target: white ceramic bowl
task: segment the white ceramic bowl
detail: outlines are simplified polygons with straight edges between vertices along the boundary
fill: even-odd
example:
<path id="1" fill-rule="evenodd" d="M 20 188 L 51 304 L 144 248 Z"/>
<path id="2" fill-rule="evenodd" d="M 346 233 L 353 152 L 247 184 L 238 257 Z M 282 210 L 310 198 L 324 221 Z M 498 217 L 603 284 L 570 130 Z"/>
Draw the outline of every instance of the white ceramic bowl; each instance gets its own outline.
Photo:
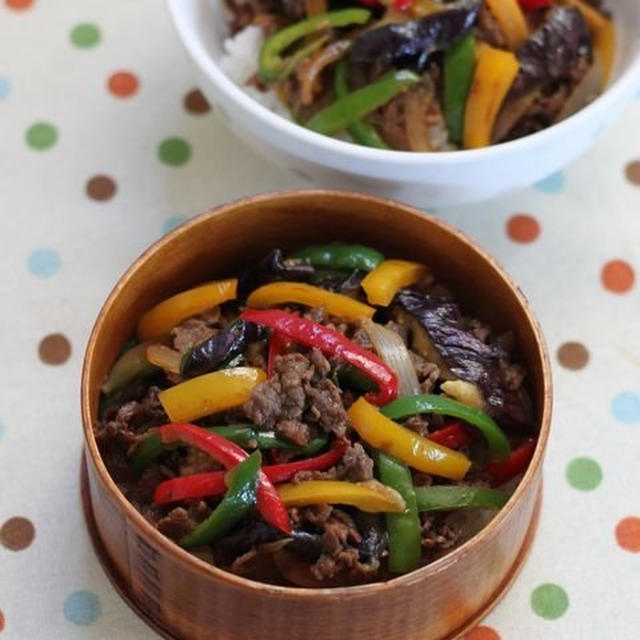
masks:
<path id="1" fill-rule="evenodd" d="M 249 97 L 224 74 L 217 62 L 221 56 L 226 29 L 221 0 L 166 0 L 179 36 L 197 69 L 202 90 L 229 127 L 253 149 L 278 165 L 282 166 L 322 187 L 357 190 L 374 195 L 398 199 L 420 207 L 433 207 L 481 201 L 532 184 L 558 170 L 585 151 L 606 127 L 614 121 L 626 103 L 640 88 L 640 12 L 637 0 L 608 0 L 618 28 L 618 46 L 612 82 L 604 94 L 593 103 L 570 118 L 543 131 L 518 140 L 482 149 L 439 153 L 375 150 L 314 133 L 270 111 Z"/>

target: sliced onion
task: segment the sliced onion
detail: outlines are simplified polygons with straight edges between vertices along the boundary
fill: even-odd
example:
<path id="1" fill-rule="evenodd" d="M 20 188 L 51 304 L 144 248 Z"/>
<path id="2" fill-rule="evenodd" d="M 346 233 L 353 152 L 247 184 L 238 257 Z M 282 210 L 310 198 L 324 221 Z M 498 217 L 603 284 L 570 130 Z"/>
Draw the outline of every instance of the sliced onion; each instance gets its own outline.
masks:
<path id="1" fill-rule="evenodd" d="M 147 360 L 154 365 L 160 367 L 167 372 L 175 374 L 181 374 L 180 367 L 182 356 L 179 352 L 164 345 L 158 344 L 152 344 L 147 347 L 146 354 Z"/>
<path id="2" fill-rule="evenodd" d="M 398 377 L 399 391 L 400 395 L 414 395 L 420 393 L 418 377 L 408 350 L 402 338 L 396 333 L 370 320 L 366 320 L 362 325 L 380 358 L 385 361 Z"/>
<path id="3" fill-rule="evenodd" d="M 592 102 L 601 93 L 604 82 L 604 70 L 601 61 L 597 55 L 595 55 L 592 65 L 582 79 L 573 90 L 567 99 L 559 113 L 556 117 L 555 122 L 561 121 L 571 116 Z"/>

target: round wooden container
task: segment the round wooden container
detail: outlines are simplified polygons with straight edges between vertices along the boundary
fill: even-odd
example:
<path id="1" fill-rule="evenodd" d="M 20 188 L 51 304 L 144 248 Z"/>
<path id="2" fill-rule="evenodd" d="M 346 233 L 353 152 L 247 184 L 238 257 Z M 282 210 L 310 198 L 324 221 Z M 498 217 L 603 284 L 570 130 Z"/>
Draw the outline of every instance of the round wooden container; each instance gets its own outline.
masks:
<path id="1" fill-rule="evenodd" d="M 87 348 L 82 379 L 82 409 L 85 439 L 84 488 L 87 521 L 104 564 L 115 585 L 135 609 L 166 636 L 187 640 L 256 640 L 301 640 L 310 636 L 317 640 L 440 640 L 457 637 L 486 614 L 510 584 L 526 554 L 535 530 L 541 490 L 542 464 L 550 426 L 551 406 L 550 372 L 543 337 L 523 295 L 493 259 L 460 232 L 407 206 L 360 195 L 325 191 L 300 191 L 253 197 L 206 212 L 157 242 L 131 266 L 119 281 L 100 312 Z M 407 575 L 382 583 L 334 589 L 306 589 L 274 586 L 248 580 L 212 567 L 186 552 L 152 528 L 121 494 L 103 463 L 94 436 L 100 386 L 140 314 L 165 297 L 208 279 L 236 275 L 248 261 L 260 258 L 270 247 L 288 249 L 335 238 L 373 245 L 389 255 L 427 262 L 440 280 L 448 284 L 465 307 L 500 330 L 512 329 L 526 367 L 540 432 L 537 450 L 527 473 L 507 505 L 479 534 L 440 560 Z"/>

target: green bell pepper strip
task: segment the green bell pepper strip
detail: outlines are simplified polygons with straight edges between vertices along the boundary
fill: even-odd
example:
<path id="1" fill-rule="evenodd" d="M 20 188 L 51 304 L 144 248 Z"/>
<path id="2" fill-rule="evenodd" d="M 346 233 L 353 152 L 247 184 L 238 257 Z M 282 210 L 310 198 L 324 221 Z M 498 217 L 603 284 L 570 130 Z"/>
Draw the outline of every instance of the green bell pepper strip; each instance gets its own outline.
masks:
<path id="1" fill-rule="evenodd" d="M 305 124 L 307 128 L 317 133 L 330 136 L 342 131 L 384 105 L 397 95 L 420 81 L 420 76 L 409 70 L 395 70 L 387 73 L 374 82 L 339 99 L 317 113 Z"/>
<path id="2" fill-rule="evenodd" d="M 361 145 L 374 148 L 387 149 L 389 148 L 377 131 L 374 126 L 363 120 L 358 120 L 349 126 L 347 130 L 353 141 Z M 338 99 L 343 98 L 349 94 L 348 77 L 347 78 L 348 69 L 346 61 L 343 58 L 338 64 L 335 71 L 334 80 L 334 88 L 335 94 Z"/>
<path id="3" fill-rule="evenodd" d="M 384 259 L 384 255 L 375 249 L 363 245 L 338 243 L 329 243 L 331 244 L 313 245 L 302 248 L 291 254 L 291 258 L 306 260 L 316 269 L 331 269 L 339 271 L 351 271 L 356 269 L 367 272 L 376 268 Z"/>
<path id="4" fill-rule="evenodd" d="M 477 507 L 482 508 L 502 508 L 509 499 L 509 495 L 501 490 L 460 485 L 437 485 L 425 487 L 416 487 L 415 492 L 418 512 L 423 512 Z"/>
<path id="5" fill-rule="evenodd" d="M 456 417 L 478 428 L 487 442 L 489 454 L 492 459 L 506 459 L 510 454 L 511 450 L 509 442 L 505 434 L 497 424 L 488 414 L 442 395 L 425 394 L 398 398 L 380 409 L 381 413 L 387 417 L 396 420 L 417 414 L 432 413 Z"/>
<path id="6" fill-rule="evenodd" d="M 464 114 L 467 100 L 473 79 L 476 61 L 475 48 L 475 40 L 472 34 L 468 34 L 444 52 L 444 88 L 443 92 L 444 116 L 449 132 L 449 138 L 451 142 L 460 145 L 463 139 Z"/>
<path id="7" fill-rule="evenodd" d="M 300 61 L 323 43 L 325 39 L 313 41 L 287 58 L 282 55 L 287 49 L 297 41 L 318 34 L 331 27 L 336 28 L 359 24 L 364 24 L 371 18 L 371 12 L 365 9 L 355 8 L 350 8 L 320 14 L 293 24 L 278 31 L 265 40 L 261 50 L 259 62 L 259 76 L 263 82 L 272 82 L 283 79 L 292 72 Z"/>
<path id="8" fill-rule="evenodd" d="M 142 343 L 131 347 L 120 356 L 113 366 L 109 375 L 101 388 L 103 394 L 108 395 L 121 388 L 133 380 L 137 378 L 149 377 L 159 372 L 159 368 L 149 362 L 146 357 L 146 344 Z"/>
<path id="9" fill-rule="evenodd" d="M 387 528 L 389 535 L 389 550 L 388 569 L 394 573 L 407 573 L 419 567 L 421 558 L 421 526 L 416 498 L 416 491 L 413 484 L 411 472 L 405 464 L 381 452 L 377 452 L 375 458 L 379 478 L 382 483 L 396 490 L 404 499 L 406 506 L 404 513 L 398 514 L 389 513 L 385 514 Z"/>
<path id="10" fill-rule="evenodd" d="M 339 387 L 344 388 L 344 387 L 365 393 L 377 391 L 378 387 L 375 382 L 360 370 L 350 365 L 345 365 L 336 368 L 334 371 L 335 380 L 334 381 Z"/>
<path id="11" fill-rule="evenodd" d="M 262 460 L 260 451 L 256 451 L 245 460 L 233 468 L 227 475 L 226 482 L 229 488 L 223 499 L 208 517 L 190 533 L 180 539 L 179 544 L 184 547 L 188 548 L 206 545 L 222 535 L 248 516 L 249 512 L 255 507 L 257 500 L 257 483 Z"/>
<path id="12" fill-rule="evenodd" d="M 217 434 L 245 448 L 257 446 L 258 449 L 286 449 L 299 451 L 301 455 L 310 456 L 315 454 L 322 450 L 328 442 L 328 434 L 321 434 L 304 447 L 298 447 L 279 437 L 272 431 L 259 431 L 254 429 L 253 425 L 238 424 L 229 426 L 205 427 L 207 431 Z M 156 434 L 151 434 L 138 445 L 131 457 L 130 463 L 134 471 L 138 476 L 160 456 L 166 451 L 175 449 L 182 446 L 178 443 L 169 445 L 162 443 Z"/>

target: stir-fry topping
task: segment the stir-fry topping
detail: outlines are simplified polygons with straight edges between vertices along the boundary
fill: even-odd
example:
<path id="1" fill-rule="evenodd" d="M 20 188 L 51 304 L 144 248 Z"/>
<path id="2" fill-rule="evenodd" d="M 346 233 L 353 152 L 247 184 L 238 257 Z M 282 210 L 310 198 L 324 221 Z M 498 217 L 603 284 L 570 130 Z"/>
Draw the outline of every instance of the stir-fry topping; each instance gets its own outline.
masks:
<path id="1" fill-rule="evenodd" d="M 351 0 L 346 3 L 338 0 L 226 0 L 232 18 L 230 24 L 231 38 L 239 40 L 229 51 L 240 49 L 240 42 L 261 42 L 260 50 L 254 52 L 257 73 L 243 79 L 233 74 L 237 63 L 232 53 L 222 63 L 236 81 L 245 83 L 254 96 L 270 92 L 290 111 L 292 119 L 315 132 L 331 136 L 347 137 L 354 143 L 374 148 L 413 151 L 440 151 L 483 147 L 534 133 L 570 116 L 593 100 L 604 89 L 611 69 L 615 44 L 615 31 L 610 14 L 603 8 L 601 0 Z M 245 59 L 253 52 L 244 50 Z"/>
<path id="2" fill-rule="evenodd" d="M 304 247 L 288 255 L 276 248 L 234 279 L 221 280 L 180 292 L 154 305 L 138 322 L 138 340 L 132 339 L 114 364 L 104 384 L 96 438 L 108 468 L 128 499 L 165 535 L 219 567 L 258 579 L 306 586 L 362 583 L 408 572 L 436 559 L 464 539 L 452 516 L 457 509 L 499 510 L 505 505 L 515 482 L 525 471 L 536 449 L 533 414 L 523 382 L 526 372 L 514 360 L 510 336 L 498 336 L 478 320 L 466 315 L 425 263 L 389 257 L 367 246 L 336 243 Z"/>

